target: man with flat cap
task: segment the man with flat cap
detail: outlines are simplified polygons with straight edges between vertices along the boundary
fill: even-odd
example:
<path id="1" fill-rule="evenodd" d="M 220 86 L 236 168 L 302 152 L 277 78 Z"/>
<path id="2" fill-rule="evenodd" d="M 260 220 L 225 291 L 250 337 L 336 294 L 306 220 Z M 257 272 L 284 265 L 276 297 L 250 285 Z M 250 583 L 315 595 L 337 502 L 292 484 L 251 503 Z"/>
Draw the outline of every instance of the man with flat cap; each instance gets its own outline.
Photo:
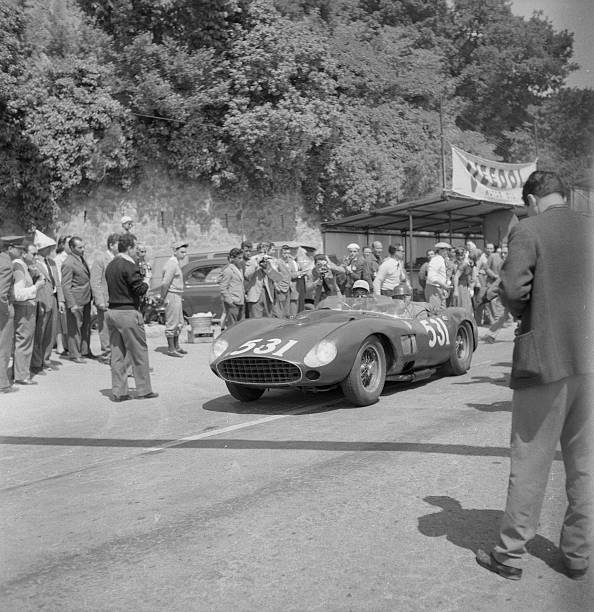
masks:
<path id="1" fill-rule="evenodd" d="M 0 393 L 9 393 L 19 390 L 12 386 L 8 376 L 8 365 L 13 352 L 14 340 L 14 319 L 13 292 L 14 278 L 12 266 L 12 260 L 18 257 L 22 248 L 24 236 L 5 236 L 0 239 Z"/>
<path id="2" fill-rule="evenodd" d="M 131 234 L 133 229 L 134 223 L 133 219 L 128 215 L 124 215 L 121 219 L 120 224 L 121 222 L 122 230 L 121 234 Z"/>
<path id="3" fill-rule="evenodd" d="M 428 301 L 434 311 L 445 310 L 447 299 L 451 286 L 447 273 L 446 261 L 451 245 L 446 242 L 438 242 L 434 248 L 435 255 L 431 259 L 428 264 L 425 291 L 426 300 Z"/>
<path id="4" fill-rule="evenodd" d="M 183 276 L 180 263 L 184 260 L 187 254 L 188 243 L 182 239 L 173 243 L 173 255 L 164 265 L 160 294 L 165 306 L 165 334 L 168 345 L 167 355 L 174 357 L 181 357 L 188 352 L 179 346 L 179 336 L 185 324 L 183 316 L 182 297 L 184 286 Z"/>

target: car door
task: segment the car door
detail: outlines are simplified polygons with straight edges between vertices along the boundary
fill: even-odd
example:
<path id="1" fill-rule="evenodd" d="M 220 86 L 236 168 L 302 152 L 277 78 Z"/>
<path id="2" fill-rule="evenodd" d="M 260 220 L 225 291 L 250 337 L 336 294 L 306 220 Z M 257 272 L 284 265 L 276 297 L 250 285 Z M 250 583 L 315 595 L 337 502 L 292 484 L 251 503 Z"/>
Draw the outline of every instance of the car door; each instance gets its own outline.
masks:
<path id="1" fill-rule="evenodd" d="M 191 316 L 196 313 L 212 312 L 214 319 L 220 319 L 222 312 L 222 304 L 218 282 L 221 272 L 228 261 L 219 259 L 193 261 L 185 265 L 182 269 L 184 280 L 183 309 L 185 316 Z"/>

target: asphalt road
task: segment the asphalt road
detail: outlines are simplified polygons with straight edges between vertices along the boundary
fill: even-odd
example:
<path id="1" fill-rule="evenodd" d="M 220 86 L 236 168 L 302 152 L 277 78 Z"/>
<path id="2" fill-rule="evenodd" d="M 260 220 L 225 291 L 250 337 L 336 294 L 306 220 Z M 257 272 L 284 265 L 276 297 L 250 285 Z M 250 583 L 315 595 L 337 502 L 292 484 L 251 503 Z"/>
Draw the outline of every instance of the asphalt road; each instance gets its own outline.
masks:
<path id="1" fill-rule="evenodd" d="M 478 346 L 470 372 L 462 377 L 436 379 L 410 386 L 389 384 L 376 406 L 351 408 L 337 392 L 313 395 L 284 391 L 270 392 L 253 404 L 238 404 L 207 367 L 209 344 L 186 345 L 190 353 L 183 360 L 166 357 L 159 328 L 152 328 L 150 341 L 154 389 L 160 393 L 159 399 L 115 404 L 109 401 L 109 369 L 93 361 L 81 366 L 56 359 L 57 371 L 36 379 L 40 384 L 0 398 L 0 609 L 7 611 L 37 610 L 360 611 L 591 611 L 594 607 L 593 581 L 577 583 L 562 575 L 556 543 L 564 510 L 563 467 L 560 460 L 554 463 L 537 537 L 531 545 L 522 581 L 511 583 L 475 565 L 474 550 L 493 544 L 506 494 L 511 393 L 506 382 L 511 360 L 511 328 L 505 329 L 500 343 Z"/>

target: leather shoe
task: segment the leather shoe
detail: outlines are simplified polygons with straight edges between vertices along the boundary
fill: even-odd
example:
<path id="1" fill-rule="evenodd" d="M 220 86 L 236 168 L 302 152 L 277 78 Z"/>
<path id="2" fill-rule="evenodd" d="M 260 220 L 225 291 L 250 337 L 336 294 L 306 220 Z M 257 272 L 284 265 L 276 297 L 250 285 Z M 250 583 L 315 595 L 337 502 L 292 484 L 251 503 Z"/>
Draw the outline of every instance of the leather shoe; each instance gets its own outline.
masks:
<path id="1" fill-rule="evenodd" d="M 0 388 L 0 393 L 5 394 L 15 392 L 19 389 L 13 386 L 8 386 L 6 387 Z"/>
<path id="2" fill-rule="evenodd" d="M 184 349 L 180 347 L 176 347 L 176 351 L 181 354 L 184 355 L 185 355 L 189 352 Z"/>
<path id="3" fill-rule="evenodd" d="M 181 358 L 184 356 L 175 350 L 168 350 L 167 353 L 167 355 L 172 357 Z"/>
<path id="4" fill-rule="evenodd" d="M 150 393 L 142 395 L 139 395 L 135 398 L 138 399 L 151 399 L 156 398 L 160 395 L 158 393 L 154 392 L 150 392 Z"/>
<path id="5" fill-rule="evenodd" d="M 492 552 L 489 556 L 483 549 L 478 549 L 476 555 L 476 560 L 479 565 L 509 580 L 520 580 L 522 575 L 522 569 L 511 566 L 501 563 L 494 557 Z"/>
<path id="6" fill-rule="evenodd" d="M 117 403 L 132 399 L 131 398 L 130 395 L 126 394 L 121 396 L 112 395 L 110 398 L 111 401 Z"/>
<path id="7" fill-rule="evenodd" d="M 75 358 L 70 358 L 70 361 L 74 363 L 81 364 L 85 364 L 86 362 L 86 360 L 79 357 L 73 357 Z"/>
<path id="8" fill-rule="evenodd" d="M 15 384 L 28 386 L 33 385 L 37 385 L 38 383 L 30 379 L 25 379 L 23 380 L 15 380 L 14 382 Z"/>

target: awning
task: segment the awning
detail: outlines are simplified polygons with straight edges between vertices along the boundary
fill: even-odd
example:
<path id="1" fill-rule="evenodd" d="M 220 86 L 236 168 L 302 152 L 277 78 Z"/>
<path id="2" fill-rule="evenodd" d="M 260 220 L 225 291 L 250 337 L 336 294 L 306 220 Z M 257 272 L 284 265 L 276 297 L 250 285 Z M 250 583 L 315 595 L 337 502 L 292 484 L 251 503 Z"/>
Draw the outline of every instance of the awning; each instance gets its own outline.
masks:
<path id="1" fill-rule="evenodd" d="M 360 214 L 328 222 L 322 223 L 322 232 L 361 233 L 387 233 L 396 232 L 409 233 L 412 228 L 413 233 L 425 232 L 436 234 L 468 234 L 481 235 L 483 231 L 483 221 L 486 216 L 496 211 L 512 211 L 520 217 L 526 214 L 525 207 L 511 204 L 490 202 L 472 199 L 447 191 L 446 191 Z"/>

